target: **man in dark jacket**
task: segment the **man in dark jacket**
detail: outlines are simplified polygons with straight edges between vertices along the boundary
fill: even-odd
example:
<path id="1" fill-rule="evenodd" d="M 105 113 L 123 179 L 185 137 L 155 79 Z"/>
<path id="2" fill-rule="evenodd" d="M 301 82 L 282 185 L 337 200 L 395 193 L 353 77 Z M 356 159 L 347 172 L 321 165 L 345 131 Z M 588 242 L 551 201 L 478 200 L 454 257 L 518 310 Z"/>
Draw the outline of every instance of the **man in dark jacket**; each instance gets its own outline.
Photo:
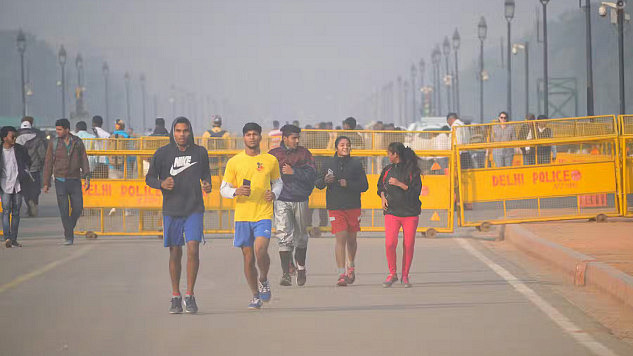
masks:
<path id="1" fill-rule="evenodd" d="M 90 171 L 88 159 L 82 140 L 70 133 L 70 122 L 66 119 L 60 119 L 55 122 L 57 138 L 51 139 L 48 146 L 44 168 L 43 191 L 48 193 L 51 182 L 51 177 L 54 173 L 57 201 L 63 226 L 65 239 L 64 245 L 69 246 L 74 243 L 74 228 L 83 211 L 82 178 L 85 178 L 85 189 L 88 190 L 90 186 Z"/>
<path id="2" fill-rule="evenodd" d="M 27 205 L 27 214 L 30 216 L 37 216 L 38 212 L 39 196 L 41 192 L 41 175 L 44 165 L 48 141 L 45 134 L 41 131 L 33 127 L 33 118 L 28 116 L 23 118 L 21 124 L 16 142 L 26 148 L 31 159 L 31 163 L 29 170 L 34 181 L 33 183 L 22 187 L 22 194 Z"/>
<path id="3" fill-rule="evenodd" d="M 368 183 L 365 171 L 360 161 L 350 156 L 352 144 L 350 139 L 345 136 L 339 136 L 335 141 L 336 154 L 325 164 L 318 177 L 315 184 L 318 189 L 323 189 L 327 187 L 326 196 L 326 203 L 332 227 L 332 232 L 336 238 L 336 259 L 339 275 L 337 286 L 346 286 L 355 282 L 355 266 L 354 262 L 357 248 L 356 237 L 360 229 L 361 205 L 361 193 L 367 191 Z M 346 249 L 347 251 L 347 270 L 346 267 Z"/>
<path id="4" fill-rule="evenodd" d="M 170 136 L 170 134 L 168 130 L 167 130 L 165 126 L 165 122 L 164 118 L 156 118 L 155 123 L 155 128 L 151 135 L 149 136 L 166 137 Z"/>
<path id="5" fill-rule="evenodd" d="M 183 309 L 179 283 L 181 271 L 182 246 L 187 245 L 187 292 L 185 298 L 185 312 L 195 314 L 198 310 L 194 295 L 194 288 L 199 266 L 199 243 L 204 240 L 203 231 L 203 220 L 205 208 L 202 194 L 202 190 L 206 193 L 211 193 L 211 178 L 209 166 L 208 152 L 202 147 L 194 143 L 194 135 L 190 121 L 184 117 L 178 117 L 173 123 L 170 138 L 170 143 L 158 149 L 152 157 L 146 179 L 146 184 L 152 188 L 161 190 L 163 195 L 163 208 L 164 246 L 170 249 L 169 267 L 173 293 L 169 312 L 173 314 L 182 313 Z"/>
<path id="6" fill-rule="evenodd" d="M 308 239 L 307 227 L 309 223 L 308 199 L 313 190 L 316 177 L 316 170 L 314 160 L 309 150 L 299 145 L 301 129 L 294 125 L 285 125 L 281 128 L 282 136 L 282 141 L 279 147 L 272 149 L 269 153 L 277 158 L 283 183 L 283 189 L 278 199 L 274 201 L 274 217 L 277 237 L 279 241 L 279 252 L 283 274 L 280 284 L 284 286 L 290 286 L 292 282 L 289 268 L 292 263 L 292 254 L 294 249 L 295 254 L 294 258 L 297 264 L 297 285 L 302 286 L 306 283 L 306 271 L 305 267 Z"/>
<path id="7" fill-rule="evenodd" d="M 3 233 L 5 240 L 5 245 L 8 249 L 13 246 L 22 247 L 17 241 L 17 237 L 20 219 L 19 215 L 22 201 L 22 187 L 32 183 L 32 179 L 29 173 L 29 169 L 31 161 L 27 151 L 23 146 L 15 143 L 17 135 L 16 129 L 11 126 L 5 126 L 0 129 L 0 137 L 2 141 L 2 153 L 0 156 L 0 190 L 2 202 Z"/>

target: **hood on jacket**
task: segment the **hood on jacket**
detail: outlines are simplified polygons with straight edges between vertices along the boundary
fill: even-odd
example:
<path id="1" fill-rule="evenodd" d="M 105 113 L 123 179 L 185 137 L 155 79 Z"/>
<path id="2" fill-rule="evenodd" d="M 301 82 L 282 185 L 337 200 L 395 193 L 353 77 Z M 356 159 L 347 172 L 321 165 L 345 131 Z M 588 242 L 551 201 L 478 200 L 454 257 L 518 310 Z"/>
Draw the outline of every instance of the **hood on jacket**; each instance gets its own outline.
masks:
<path id="1" fill-rule="evenodd" d="M 170 140 L 170 144 L 172 144 L 176 145 L 176 143 L 174 137 L 174 131 L 175 125 L 181 123 L 185 123 L 189 128 L 191 134 L 190 134 L 188 142 L 188 145 L 194 145 L 195 141 L 194 140 L 194 134 L 192 126 L 189 120 L 185 117 L 182 117 L 182 116 L 175 119 L 172 124 L 171 129 L 169 136 Z"/>

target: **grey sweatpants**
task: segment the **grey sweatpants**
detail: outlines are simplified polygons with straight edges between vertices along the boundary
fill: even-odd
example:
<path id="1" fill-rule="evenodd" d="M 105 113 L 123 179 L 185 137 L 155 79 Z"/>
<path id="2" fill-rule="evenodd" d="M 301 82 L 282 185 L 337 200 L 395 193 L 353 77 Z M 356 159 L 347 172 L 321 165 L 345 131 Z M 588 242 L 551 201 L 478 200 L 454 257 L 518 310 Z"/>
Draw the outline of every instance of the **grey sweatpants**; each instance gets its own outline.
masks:
<path id="1" fill-rule="evenodd" d="M 293 251 L 294 248 L 307 248 L 308 240 L 307 226 L 309 225 L 309 216 L 308 201 L 300 202 L 288 202 L 275 200 L 274 207 L 275 234 L 278 239 L 279 247 L 279 251 Z"/>

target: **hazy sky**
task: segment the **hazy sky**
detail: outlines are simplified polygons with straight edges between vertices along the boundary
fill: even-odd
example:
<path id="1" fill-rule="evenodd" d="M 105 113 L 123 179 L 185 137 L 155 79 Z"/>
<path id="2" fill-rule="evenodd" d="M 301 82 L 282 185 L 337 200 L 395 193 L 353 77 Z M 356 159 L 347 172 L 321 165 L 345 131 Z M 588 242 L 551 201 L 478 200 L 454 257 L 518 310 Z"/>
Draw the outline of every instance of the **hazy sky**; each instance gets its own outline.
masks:
<path id="1" fill-rule="evenodd" d="M 56 47 L 63 43 L 70 53 L 83 52 L 85 57 L 98 56 L 108 59 L 113 72 L 146 73 L 151 93 L 159 93 L 164 102 L 171 84 L 228 105 L 223 108 L 237 119 L 324 120 L 340 121 L 371 94 L 372 90 L 401 75 L 408 77 L 411 64 L 423 57 L 428 63 L 432 47 L 458 28 L 462 38 L 461 62 L 464 67 L 474 62 L 478 44 L 476 29 L 480 16 L 485 15 L 489 28 L 489 46 L 497 46 L 506 26 L 503 14 L 503 0 L 319 0 L 233 0 L 229 1 L 205 0 L 118 0 L 98 1 L 76 0 L 0 0 L 0 29 L 23 28 Z M 533 29 L 538 0 L 518 0 L 513 30 L 516 37 Z M 578 10 L 577 0 L 552 0 L 549 7 L 552 19 L 567 10 Z"/>

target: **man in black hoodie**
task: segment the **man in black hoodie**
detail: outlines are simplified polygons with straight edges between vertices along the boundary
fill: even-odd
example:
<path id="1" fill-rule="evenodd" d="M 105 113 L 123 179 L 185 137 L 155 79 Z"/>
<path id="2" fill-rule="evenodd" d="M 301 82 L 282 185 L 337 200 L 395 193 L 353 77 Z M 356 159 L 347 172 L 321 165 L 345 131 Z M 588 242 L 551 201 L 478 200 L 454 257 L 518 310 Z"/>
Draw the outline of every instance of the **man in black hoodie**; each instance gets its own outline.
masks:
<path id="1" fill-rule="evenodd" d="M 182 246 L 187 244 L 187 292 L 184 300 L 186 313 L 195 313 L 198 309 L 194 296 L 194 288 L 199 266 L 199 243 L 204 240 L 203 233 L 203 216 L 205 211 L 200 183 L 205 194 L 211 192 L 211 178 L 207 151 L 202 147 L 194 143 L 194 136 L 190 121 L 184 117 L 179 117 L 173 122 L 170 138 L 170 143 L 158 149 L 152 157 L 146 179 L 146 184 L 151 187 L 162 191 L 163 203 L 164 246 L 170 248 L 170 261 L 169 265 L 173 294 L 171 304 L 170 313 L 182 313 L 182 298 L 180 292 L 180 282 L 182 251 Z"/>

